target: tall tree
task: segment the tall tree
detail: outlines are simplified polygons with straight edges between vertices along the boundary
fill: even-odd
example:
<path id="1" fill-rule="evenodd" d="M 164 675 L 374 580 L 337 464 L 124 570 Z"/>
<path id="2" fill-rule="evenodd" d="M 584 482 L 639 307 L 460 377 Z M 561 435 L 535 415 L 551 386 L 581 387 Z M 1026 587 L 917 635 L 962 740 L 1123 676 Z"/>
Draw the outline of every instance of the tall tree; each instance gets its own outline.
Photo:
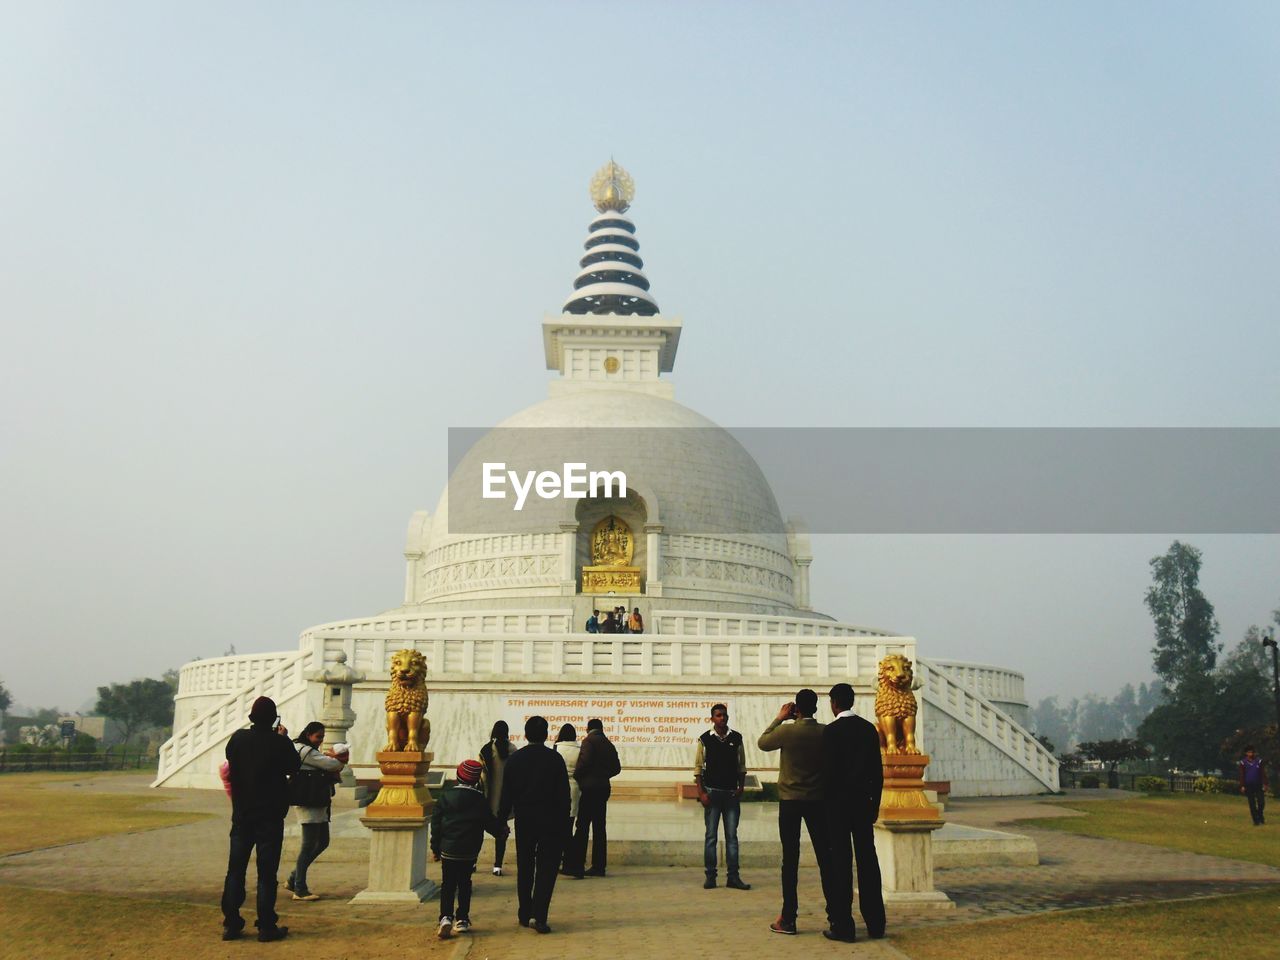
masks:
<path id="1" fill-rule="evenodd" d="M 1217 639 L 1219 629 L 1212 605 L 1198 587 L 1202 556 L 1197 548 L 1175 540 L 1164 555 L 1152 558 L 1153 585 L 1147 591 L 1145 602 L 1153 617 L 1155 629 L 1154 670 L 1171 692 L 1176 692 L 1185 684 L 1195 684 L 1213 670 L 1222 645 Z"/>
<path id="2" fill-rule="evenodd" d="M 1202 557 L 1199 549 L 1175 540 L 1165 554 L 1150 561 L 1154 581 L 1144 598 L 1154 622 L 1153 668 L 1162 681 L 1165 702 L 1148 714 L 1139 728 L 1139 736 L 1176 766 L 1204 770 L 1221 766 L 1221 743 L 1225 735 L 1221 714 L 1222 684 L 1214 669 L 1222 646 L 1218 639 L 1218 626 L 1212 605 L 1198 586 Z"/>
<path id="3" fill-rule="evenodd" d="M 120 727 L 123 742 L 127 745 L 135 734 L 150 726 L 167 726 L 172 723 L 174 711 L 174 690 L 169 684 L 161 680 L 149 678 L 133 681 L 127 684 L 114 684 L 98 688 L 98 699 L 95 712 L 114 721 Z"/>
<path id="4" fill-rule="evenodd" d="M 4 715 L 8 710 L 12 703 L 12 697 L 2 681 L 0 681 L 0 716 Z"/>

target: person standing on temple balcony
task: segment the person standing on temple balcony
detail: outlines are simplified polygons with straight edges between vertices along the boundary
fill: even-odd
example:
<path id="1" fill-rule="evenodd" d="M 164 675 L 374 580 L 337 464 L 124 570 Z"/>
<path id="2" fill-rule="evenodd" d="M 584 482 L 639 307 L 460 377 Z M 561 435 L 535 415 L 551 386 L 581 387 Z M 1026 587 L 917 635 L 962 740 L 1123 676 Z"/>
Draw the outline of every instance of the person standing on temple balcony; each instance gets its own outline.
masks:
<path id="1" fill-rule="evenodd" d="M 745 785 L 746 770 L 745 753 L 741 734 L 728 728 L 728 706 L 718 702 L 711 709 L 712 728 L 701 735 L 697 742 L 694 771 L 700 802 L 704 808 L 705 836 L 704 854 L 705 890 L 717 887 L 717 847 L 720 821 L 724 822 L 727 875 L 726 887 L 748 891 L 751 885 L 743 882 L 739 874 L 739 849 L 737 831 L 740 814 L 740 801 Z"/>
<path id="2" fill-rule="evenodd" d="M 576 871 L 582 873 L 586 858 L 588 832 L 591 836 L 591 868 L 584 873 L 589 876 L 605 877 L 607 865 L 607 807 L 611 792 L 610 780 L 622 771 L 616 748 L 604 733 L 602 720 L 593 718 L 588 721 L 587 734 L 582 743 L 572 776 L 580 788 L 578 815 L 573 839 Z"/>
<path id="3" fill-rule="evenodd" d="M 782 849 L 781 875 L 782 895 L 781 913 L 769 928 L 775 933 L 795 935 L 798 906 L 797 890 L 801 823 L 805 824 L 826 889 L 826 812 L 823 801 L 822 741 L 824 728 L 815 718 L 818 702 L 817 693 L 807 688 L 797 692 L 794 703 L 784 704 L 775 718 L 758 739 L 757 746 L 762 752 L 781 751 L 778 784 L 778 826 Z"/>
<path id="4" fill-rule="evenodd" d="M 638 607 L 634 608 L 629 620 L 628 625 L 629 632 L 633 634 L 644 634 L 644 623 Z"/>
<path id="5" fill-rule="evenodd" d="M 605 615 L 603 619 L 599 621 L 599 632 L 603 634 L 612 634 L 616 632 L 616 625 L 613 611 L 609 611 Z"/>
<path id="6" fill-rule="evenodd" d="M 585 626 L 585 631 L 592 634 L 600 633 L 599 611 L 597 608 L 587 620 Z"/>

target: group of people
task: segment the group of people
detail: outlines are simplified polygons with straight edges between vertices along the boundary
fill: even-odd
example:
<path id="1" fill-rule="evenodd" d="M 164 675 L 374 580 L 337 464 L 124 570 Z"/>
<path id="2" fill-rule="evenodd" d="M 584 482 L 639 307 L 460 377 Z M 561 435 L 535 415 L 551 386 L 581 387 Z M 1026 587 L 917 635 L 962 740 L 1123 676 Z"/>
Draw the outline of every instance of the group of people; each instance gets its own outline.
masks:
<path id="1" fill-rule="evenodd" d="M 605 612 L 602 617 L 600 609 L 595 609 L 587 620 L 585 626 L 586 632 L 612 634 L 621 633 L 640 634 L 644 633 L 644 622 L 638 607 L 634 608 L 629 616 L 623 604 Z"/>
<path id="2" fill-rule="evenodd" d="M 495 837 L 493 875 L 502 876 L 510 822 L 514 820 L 519 924 L 546 934 L 553 891 L 559 873 L 577 879 L 607 876 L 607 811 L 612 779 L 622 771 L 618 753 L 598 719 L 590 720 L 581 742 L 572 724 L 563 724 L 550 748 L 548 720 L 532 715 L 524 725 L 525 746 L 513 751 L 507 723 L 498 720 L 477 758 L 464 760 L 433 808 L 429 837 L 433 859 L 441 863 L 439 938 L 471 930 L 472 879 L 486 832 Z M 781 934 L 795 934 L 801 823 L 807 828 L 819 867 L 829 927 L 822 932 L 829 940 L 855 941 L 852 872 L 856 863 L 860 911 L 870 937 L 884 937 L 886 921 L 872 827 L 877 819 L 883 778 L 876 727 L 853 713 L 853 687 L 841 682 L 828 692 L 833 722 L 817 722 L 818 694 L 806 688 L 782 708 L 756 742 L 761 751 L 780 751 L 778 825 L 782 848 L 782 909 L 770 929 Z M 291 742 L 270 697 L 259 697 L 250 713 L 250 728 L 234 733 L 227 744 L 224 774 L 233 807 L 228 869 L 222 899 L 224 940 L 240 939 L 245 923 L 239 912 L 246 896 L 245 876 L 250 855 L 257 849 L 257 925 L 259 942 L 284 939 L 289 928 L 278 925 L 276 880 L 288 807 L 294 804 L 302 834 L 301 850 L 286 885 L 297 901 L 317 900 L 308 883 L 308 869 L 328 845 L 331 789 L 347 760 L 344 744 L 322 751 L 325 728 L 313 721 Z M 727 888 L 750 890 L 740 875 L 737 830 L 746 777 L 743 735 L 729 727 L 727 706 L 717 703 L 711 710 L 711 728 L 697 739 L 694 774 L 705 823 L 704 889 L 717 887 L 718 839 L 723 823 Z"/>
<path id="3" fill-rule="evenodd" d="M 510 819 L 514 818 L 516 835 L 518 922 L 541 933 L 549 933 L 548 912 L 558 873 L 580 879 L 607 875 L 607 805 L 611 793 L 610 782 L 621 770 L 620 760 L 599 719 L 588 720 L 586 735 L 579 743 L 575 726 L 565 723 L 560 729 L 552 749 L 546 747 L 550 725 L 537 715 L 524 724 L 525 747 L 512 751 L 508 723 L 497 720 L 478 760 L 467 759 L 457 767 L 457 783 L 445 791 L 433 810 L 431 837 L 432 857 L 443 862 L 438 936 L 443 939 L 470 930 L 471 882 L 486 831 L 495 837 L 493 875 L 502 877 Z M 590 839 L 591 867 L 585 863 Z"/>
<path id="4" fill-rule="evenodd" d="M 812 689 L 801 689 L 792 702 L 785 703 L 756 742 L 760 751 L 781 751 L 778 782 L 778 827 L 782 850 L 781 871 L 782 904 L 780 914 L 770 927 L 775 934 L 797 934 L 798 896 L 797 892 L 801 824 L 806 827 L 820 871 L 828 924 L 822 935 L 834 941 L 853 942 L 857 938 L 852 911 L 854 863 L 856 867 L 859 909 L 870 938 L 884 937 L 886 921 L 873 828 L 878 816 L 883 784 L 879 737 L 874 725 L 853 713 L 854 691 L 847 682 L 834 685 L 828 695 L 833 721 L 825 725 L 817 721 L 818 697 Z M 715 704 L 711 711 L 712 728 L 697 739 L 694 773 L 705 817 L 704 888 L 716 888 L 720 823 L 725 833 L 726 886 L 736 889 L 751 889 L 740 877 L 737 830 L 746 775 L 743 735 L 729 727 L 727 705 Z"/>

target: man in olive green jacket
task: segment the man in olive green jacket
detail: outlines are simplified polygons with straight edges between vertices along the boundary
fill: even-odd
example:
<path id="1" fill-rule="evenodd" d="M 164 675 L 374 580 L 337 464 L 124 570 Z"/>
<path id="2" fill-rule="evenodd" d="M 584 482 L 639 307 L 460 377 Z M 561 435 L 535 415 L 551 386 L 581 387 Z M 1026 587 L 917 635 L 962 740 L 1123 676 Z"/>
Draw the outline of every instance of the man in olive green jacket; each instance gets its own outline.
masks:
<path id="1" fill-rule="evenodd" d="M 814 719 L 817 708 L 817 694 L 807 687 L 797 693 L 795 702 L 784 704 L 776 717 L 758 739 L 757 746 L 763 751 L 781 750 L 778 786 L 779 804 L 778 817 L 782 854 L 781 878 L 783 898 L 781 914 L 770 927 L 774 933 L 796 934 L 798 865 L 800 849 L 800 828 L 802 821 L 807 828 L 823 880 L 825 894 L 826 815 L 823 803 L 822 736 L 823 726 Z"/>

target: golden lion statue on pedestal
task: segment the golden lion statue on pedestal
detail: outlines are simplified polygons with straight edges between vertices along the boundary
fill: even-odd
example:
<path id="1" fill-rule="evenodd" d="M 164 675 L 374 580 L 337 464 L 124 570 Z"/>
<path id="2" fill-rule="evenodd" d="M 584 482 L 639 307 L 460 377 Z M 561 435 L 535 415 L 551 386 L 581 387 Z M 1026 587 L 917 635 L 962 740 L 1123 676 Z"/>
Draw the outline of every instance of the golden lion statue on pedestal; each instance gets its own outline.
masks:
<path id="1" fill-rule="evenodd" d="M 916 717 L 918 705 L 912 689 L 914 676 L 911 661 L 901 654 L 892 654 L 883 658 L 878 665 L 878 681 L 874 707 L 882 752 L 886 754 L 920 755 L 915 740 Z"/>
<path id="2" fill-rule="evenodd" d="M 428 695 L 425 684 L 427 669 L 423 655 L 415 650 L 403 649 L 392 655 L 390 671 L 391 686 L 385 699 L 387 742 L 382 751 L 421 751 L 429 742 L 430 722 L 425 715 L 428 704 Z"/>

